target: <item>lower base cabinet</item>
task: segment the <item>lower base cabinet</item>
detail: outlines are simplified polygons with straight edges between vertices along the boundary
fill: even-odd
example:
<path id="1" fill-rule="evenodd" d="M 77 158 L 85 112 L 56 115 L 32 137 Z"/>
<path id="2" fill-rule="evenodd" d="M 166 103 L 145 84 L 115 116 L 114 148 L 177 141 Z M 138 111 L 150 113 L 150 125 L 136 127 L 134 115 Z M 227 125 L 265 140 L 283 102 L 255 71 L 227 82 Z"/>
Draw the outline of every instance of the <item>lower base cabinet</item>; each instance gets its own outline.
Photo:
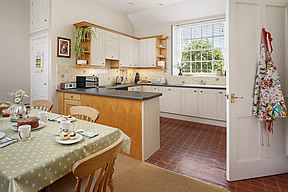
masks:
<path id="1" fill-rule="evenodd" d="M 137 86 L 128 88 L 129 91 L 158 92 L 163 94 L 160 98 L 160 111 L 163 112 L 189 116 L 198 117 L 222 121 L 226 121 L 226 90 L 214 89 L 192 88 L 187 88 L 156 86 L 149 86 L 145 85 L 141 86 Z"/>

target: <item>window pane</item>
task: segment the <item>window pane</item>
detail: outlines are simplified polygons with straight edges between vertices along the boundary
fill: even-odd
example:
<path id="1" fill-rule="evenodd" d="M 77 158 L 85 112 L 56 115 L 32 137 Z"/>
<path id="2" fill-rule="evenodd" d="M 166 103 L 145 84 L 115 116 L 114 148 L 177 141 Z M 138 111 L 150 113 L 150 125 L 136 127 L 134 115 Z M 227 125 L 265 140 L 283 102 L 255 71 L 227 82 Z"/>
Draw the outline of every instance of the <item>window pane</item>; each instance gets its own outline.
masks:
<path id="1" fill-rule="evenodd" d="M 182 52 L 182 61 L 190 61 L 190 56 L 191 52 L 189 51 L 184 51 L 186 52 Z"/>
<path id="2" fill-rule="evenodd" d="M 208 67 L 208 73 L 212 73 L 213 72 L 212 67 L 212 62 L 209 62 L 207 63 Z"/>
<path id="3" fill-rule="evenodd" d="M 192 40 L 192 50 L 197 50 L 201 49 L 202 44 L 201 46 L 201 44 L 202 40 L 200 39 L 195 39 L 197 40 Z"/>
<path id="4" fill-rule="evenodd" d="M 196 62 L 192 62 L 192 73 L 196 73 Z"/>
<path id="5" fill-rule="evenodd" d="M 196 51 L 192 51 L 191 54 L 191 61 L 196 61 L 196 53 L 197 55 Z"/>
<path id="6" fill-rule="evenodd" d="M 224 24 L 217 24 L 213 25 L 213 32 L 214 34 L 212 35 L 217 36 L 222 36 L 220 35 L 224 36 Z"/>
<path id="7" fill-rule="evenodd" d="M 182 34 L 182 39 L 185 40 L 190 40 L 191 38 L 191 28 L 185 28 L 187 29 L 183 29 Z"/>
<path id="8" fill-rule="evenodd" d="M 184 40 L 186 41 L 182 41 L 182 50 L 190 50 L 191 48 L 191 40 Z"/>
<path id="9" fill-rule="evenodd" d="M 208 66 L 207 62 L 203 62 L 202 65 L 202 71 L 203 73 L 207 73 L 208 71 Z"/>
<path id="10" fill-rule="evenodd" d="M 213 60 L 224 60 L 224 56 L 222 50 L 218 49 L 214 49 L 213 52 Z"/>
<path id="11" fill-rule="evenodd" d="M 206 61 L 210 60 L 211 62 L 212 58 L 212 50 L 203 50 L 202 53 L 202 60 Z"/>
<path id="12" fill-rule="evenodd" d="M 182 66 L 182 72 L 185 73 L 190 73 L 191 71 L 190 67 L 190 63 L 188 62 L 182 64 L 183 68 Z"/>
<path id="13" fill-rule="evenodd" d="M 194 51 L 195 55 L 195 60 L 193 61 L 201 61 L 201 51 Z"/>
<path id="14" fill-rule="evenodd" d="M 202 29 L 202 38 L 212 37 L 212 25 L 205 25 L 207 26 L 203 26 Z"/>
<path id="15" fill-rule="evenodd" d="M 199 73 L 201 72 L 201 62 L 196 62 L 196 72 Z"/>
<path id="16" fill-rule="evenodd" d="M 208 49 L 212 48 L 212 38 L 206 38 L 202 40 L 202 49 Z"/>
<path id="17" fill-rule="evenodd" d="M 214 43 L 213 41 L 214 47 L 215 48 L 219 48 L 223 49 L 224 47 L 224 36 L 220 36 L 222 37 L 214 37 Z"/>
<path id="18" fill-rule="evenodd" d="M 223 69 L 224 67 L 224 62 L 222 61 L 216 61 L 218 62 L 213 62 L 214 72 L 216 72 L 216 69 Z"/>
<path id="19" fill-rule="evenodd" d="M 192 39 L 196 39 L 201 38 L 201 27 L 193 27 L 192 30 Z"/>

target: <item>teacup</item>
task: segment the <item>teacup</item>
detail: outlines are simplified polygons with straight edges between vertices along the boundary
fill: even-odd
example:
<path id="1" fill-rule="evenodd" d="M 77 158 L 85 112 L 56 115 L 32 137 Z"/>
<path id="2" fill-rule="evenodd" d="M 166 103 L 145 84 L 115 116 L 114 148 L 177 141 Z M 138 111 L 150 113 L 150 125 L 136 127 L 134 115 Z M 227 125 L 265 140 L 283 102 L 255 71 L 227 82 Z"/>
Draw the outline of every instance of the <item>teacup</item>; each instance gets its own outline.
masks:
<path id="1" fill-rule="evenodd" d="M 39 120 L 45 122 L 47 121 L 48 117 L 47 116 L 47 112 L 42 111 L 44 112 L 39 112 Z"/>
<path id="2" fill-rule="evenodd" d="M 23 125 L 19 127 L 18 130 L 18 136 L 19 140 L 28 140 L 31 136 L 31 125 Z"/>
<path id="3" fill-rule="evenodd" d="M 75 125 L 69 121 L 60 121 L 60 133 L 63 132 L 65 132 L 69 134 L 75 127 Z M 72 127 L 74 128 L 71 128 Z"/>

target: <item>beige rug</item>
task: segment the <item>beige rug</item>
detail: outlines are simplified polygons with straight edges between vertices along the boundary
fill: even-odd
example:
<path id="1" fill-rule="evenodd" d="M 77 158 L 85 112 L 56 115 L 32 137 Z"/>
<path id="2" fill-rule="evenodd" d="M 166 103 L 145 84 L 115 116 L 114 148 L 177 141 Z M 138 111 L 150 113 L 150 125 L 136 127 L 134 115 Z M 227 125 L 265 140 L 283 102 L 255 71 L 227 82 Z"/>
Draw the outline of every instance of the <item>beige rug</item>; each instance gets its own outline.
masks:
<path id="1" fill-rule="evenodd" d="M 114 192 L 214 192 L 227 191 L 192 179 L 175 173 L 158 167 L 129 157 L 121 154 L 119 154 L 116 160 L 115 167 L 115 171 L 113 175 L 113 180 L 115 188 Z M 75 176 L 71 173 L 70 173 L 47 187 L 47 192 L 72 192 L 76 184 Z M 82 181 L 84 182 L 81 188 L 81 191 L 84 191 L 86 181 Z"/>

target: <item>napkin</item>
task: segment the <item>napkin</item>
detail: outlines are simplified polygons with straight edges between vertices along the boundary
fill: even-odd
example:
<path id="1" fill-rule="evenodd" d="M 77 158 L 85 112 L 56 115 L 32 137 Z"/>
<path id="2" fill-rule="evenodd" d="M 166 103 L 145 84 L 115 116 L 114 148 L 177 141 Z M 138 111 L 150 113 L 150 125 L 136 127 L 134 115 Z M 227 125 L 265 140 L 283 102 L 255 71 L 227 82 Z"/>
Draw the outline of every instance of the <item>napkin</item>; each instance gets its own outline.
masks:
<path id="1" fill-rule="evenodd" d="M 0 142 L 0 148 L 2 148 L 11 144 L 18 141 L 17 139 L 13 139 L 9 137 L 4 138 L 6 139 L 1 139 Z"/>
<path id="2" fill-rule="evenodd" d="M 87 131 L 83 131 L 78 133 L 90 139 L 91 138 L 92 138 L 99 135 L 99 134 L 93 132 Z"/>

